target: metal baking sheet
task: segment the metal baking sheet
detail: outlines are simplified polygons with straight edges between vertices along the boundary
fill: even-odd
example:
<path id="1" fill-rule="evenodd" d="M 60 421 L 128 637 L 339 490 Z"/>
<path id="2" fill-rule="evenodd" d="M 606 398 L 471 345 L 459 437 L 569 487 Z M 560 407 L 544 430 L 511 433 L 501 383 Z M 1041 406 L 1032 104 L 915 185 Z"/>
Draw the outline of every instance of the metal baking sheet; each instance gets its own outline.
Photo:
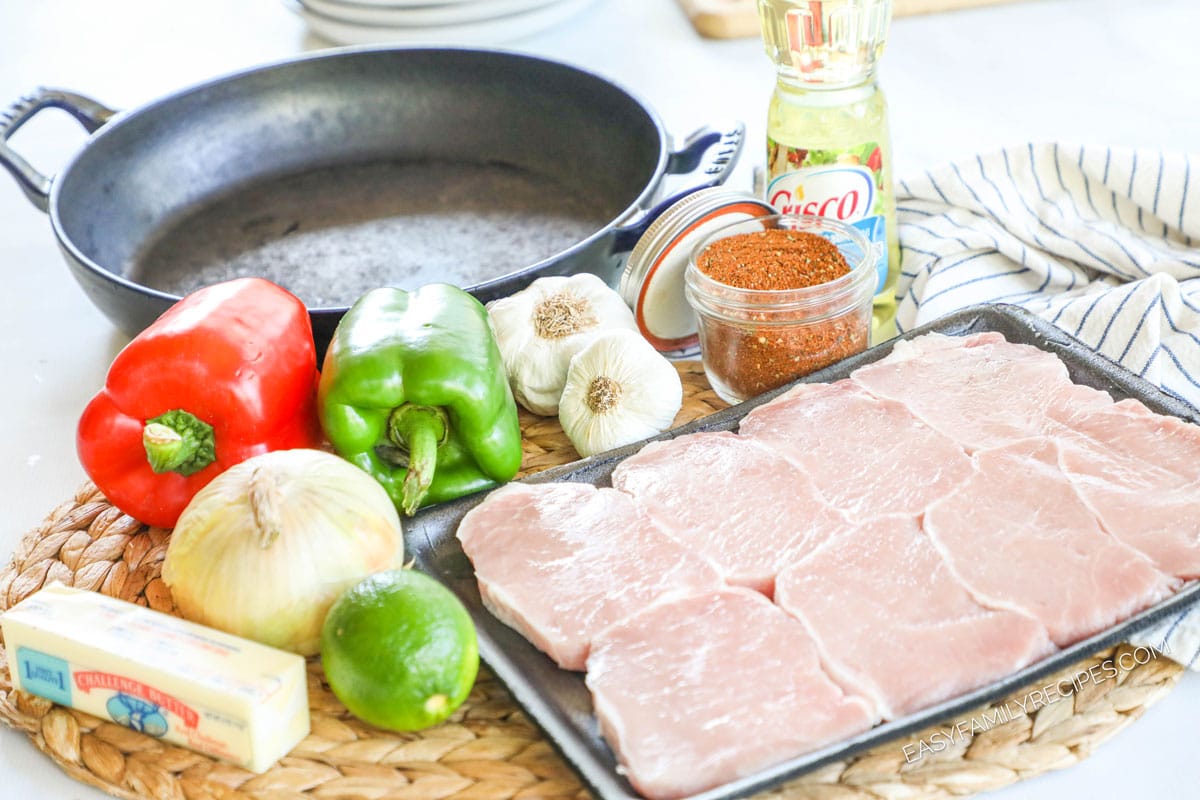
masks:
<path id="1" fill-rule="evenodd" d="M 481 656 L 595 794 L 603 800 L 629 800 L 640 797 L 618 771 L 614 754 L 600 735 L 582 673 L 563 671 L 521 636 L 491 615 L 482 605 L 471 566 L 454 535 L 461 517 L 484 498 L 478 494 L 420 512 L 407 527 L 406 543 L 419 568 L 433 575 L 455 591 L 471 612 L 478 629 Z M 693 796 L 698 800 L 730 800 L 767 789 L 835 760 L 841 760 L 934 725 L 965 719 L 968 711 L 999 700 L 1049 674 L 1063 670 L 1200 599 L 1200 580 L 1188 582 L 1171 598 L 1123 622 L 990 685 L 720 787 Z M 1013 342 L 1029 344 L 1061 357 L 1075 382 L 1106 391 L 1117 400 L 1134 396 L 1155 411 L 1200 423 L 1196 410 L 1100 355 L 1047 322 L 1015 306 L 989 305 L 968 308 L 905 334 L 901 339 L 910 339 L 932 331 L 955 336 L 995 330 Z M 641 443 L 530 476 L 527 482 L 574 481 L 607 486 L 614 466 L 643 447 Z M 698 431 L 732 430 L 749 411 L 787 389 L 783 388 L 654 437 L 664 439 Z M 800 380 L 831 382 L 890 353 L 893 342 L 885 343 Z"/>

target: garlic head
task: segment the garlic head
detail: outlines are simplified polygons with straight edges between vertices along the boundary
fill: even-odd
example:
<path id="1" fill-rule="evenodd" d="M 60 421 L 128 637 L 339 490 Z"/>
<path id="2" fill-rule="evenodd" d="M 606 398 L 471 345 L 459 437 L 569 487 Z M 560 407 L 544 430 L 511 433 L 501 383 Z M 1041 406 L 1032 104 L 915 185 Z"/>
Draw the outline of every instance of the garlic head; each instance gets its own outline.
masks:
<path id="1" fill-rule="evenodd" d="M 682 384 L 676 368 L 638 333 L 626 330 L 608 331 L 595 338 L 571 359 L 559 409 L 559 419 L 564 431 L 578 452 L 585 457 L 638 441 L 666 430 L 672 423 L 682 404 Z"/>
<path id="2" fill-rule="evenodd" d="M 621 296 L 593 274 L 581 273 L 569 277 L 553 276 L 538 279 L 525 289 L 510 296 L 493 301 L 486 306 L 515 398 L 523 406 L 535 414 L 551 416 L 556 414 L 571 358 L 604 331 L 615 329 L 637 330 L 637 325 L 632 312 Z"/>
<path id="3" fill-rule="evenodd" d="M 336 598 L 346 589 L 374 573 L 402 565 L 403 541 L 398 513 L 386 491 L 364 471 L 334 455 L 318 450 L 297 449 L 268 452 L 248 459 L 217 476 L 188 503 L 171 535 L 161 574 L 183 618 L 305 656 L 318 653 L 323 619 Z"/>

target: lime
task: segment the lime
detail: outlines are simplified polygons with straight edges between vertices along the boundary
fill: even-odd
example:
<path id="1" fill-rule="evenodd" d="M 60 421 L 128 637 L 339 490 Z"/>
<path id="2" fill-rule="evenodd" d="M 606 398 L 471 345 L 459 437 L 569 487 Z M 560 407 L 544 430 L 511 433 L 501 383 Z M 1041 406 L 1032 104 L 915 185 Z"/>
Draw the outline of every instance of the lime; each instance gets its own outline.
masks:
<path id="1" fill-rule="evenodd" d="M 342 594 L 332 606 L 322 627 L 321 652 L 323 668 L 333 693 L 358 719 L 389 730 L 419 730 L 442 722 L 466 699 L 476 678 L 479 662 L 476 632 L 467 610 L 453 593 L 431 577 L 410 569 L 396 569 L 371 575 Z"/>

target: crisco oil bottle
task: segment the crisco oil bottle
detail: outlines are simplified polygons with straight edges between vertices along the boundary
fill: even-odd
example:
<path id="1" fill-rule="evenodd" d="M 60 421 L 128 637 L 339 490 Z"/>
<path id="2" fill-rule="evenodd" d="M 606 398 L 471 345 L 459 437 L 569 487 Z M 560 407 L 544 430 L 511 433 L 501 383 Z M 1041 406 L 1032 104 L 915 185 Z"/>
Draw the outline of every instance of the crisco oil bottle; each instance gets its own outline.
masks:
<path id="1" fill-rule="evenodd" d="M 765 49 L 777 66 L 777 84 L 769 106 L 765 199 L 782 212 L 836 217 L 863 230 L 881 249 L 874 309 L 874 342 L 894 335 L 895 288 L 900 258 L 895 216 L 895 204 L 886 99 L 876 81 L 876 66 L 884 48 L 891 15 L 891 0 L 828 0 L 824 2 L 799 2 L 788 0 L 757 0 Z"/>

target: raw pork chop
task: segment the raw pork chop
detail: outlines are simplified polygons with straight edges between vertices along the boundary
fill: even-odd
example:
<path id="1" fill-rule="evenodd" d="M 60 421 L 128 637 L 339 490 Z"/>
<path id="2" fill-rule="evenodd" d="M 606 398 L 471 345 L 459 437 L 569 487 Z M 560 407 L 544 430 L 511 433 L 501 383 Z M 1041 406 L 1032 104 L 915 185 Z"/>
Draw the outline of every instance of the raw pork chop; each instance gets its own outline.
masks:
<path id="1" fill-rule="evenodd" d="M 1063 420 L 1068 427 L 1119 459 L 1132 465 L 1140 464 L 1149 484 L 1174 488 L 1200 483 L 1200 427 L 1173 416 L 1156 414 L 1136 399 L 1128 399 L 1111 405 L 1079 412 Z"/>
<path id="2" fill-rule="evenodd" d="M 1200 428 L 1176 418 L 1155 414 L 1137 400 L 1128 400 L 1075 417 L 1069 424 L 1080 435 L 1062 439 L 1060 462 L 1081 496 L 1107 531 L 1124 543 L 1149 556 L 1162 571 L 1186 579 L 1200 577 Z"/>
<path id="3" fill-rule="evenodd" d="M 898 345 L 888 357 L 854 371 L 850 378 L 875 396 L 903 403 L 917 418 L 971 451 L 1001 446 L 1025 437 L 1058 432 L 1062 426 L 1054 420 L 1087 409 L 1111 404 L 1111 398 L 1104 392 L 1071 383 L 1065 364 L 1055 356 L 1028 345 L 1012 344 L 992 333 L 958 338 L 959 347 L 953 346 L 955 338 L 932 334 L 911 340 L 904 349 Z"/>
<path id="4" fill-rule="evenodd" d="M 971 461 L 959 445 L 916 419 L 902 404 L 871 396 L 861 386 L 846 380 L 830 384 L 800 384 L 780 397 L 751 411 L 741 423 L 740 433 L 774 449 L 799 466 L 813 480 L 824 500 L 853 519 L 860 520 L 882 513 L 921 514 L 929 503 L 947 493 L 971 473 Z"/>
<path id="5" fill-rule="evenodd" d="M 884 516 L 844 532 L 781 573 L 777 578 L 775 602 L 803 622 L 821 649 L 823 663 L 836 680 L 868 690 L 884 719 L 895 719 L 1010 674 L 1053 650 L 1042 624 L 1028 615 L 1006 610 L 990 610 L 978 604 L 952 574 L 913 516 Z"/>
<path id="6" fill-rule="evenodd" d="M 1052 439 L 1040 438 L 977 453 L 973 476 L 948 497 L 931 505 L 924 519 L 924 528 L 953 571 L 980 603 L 993 608 L 1010 608 L 1033 615 L 1045 625 L 1053 641 L 1061 648 L 1112 625 L 1165 597 L 1174 588 L 1172 580 L 1157 569 L 1149 559 L 1105 533 L 1058 466 L 1058 446 Z"/>
<path id="7" fill-rule="evenodd" d="M 809 533 L 815 524 L 827 531 L 838 514 L 821 502 L 810 479 L 782 456 L 750 440 L 727 432 L 693 434 L 650 444 L 618 466 L 612 476 L 612 486 L 631 495 L 661 527 L 693 551 L 702 554 L 715 564 L 728 582 L 772 594 L 775 574 L 811 545 Z"/>
<path id="8" fill-rule="evenodd" d="M 702 593 L 723 585 L 713 566 L 662 532 L 624 493 L 580 483 L 512 484 L 497 490 L 465 516 L 456 534 L 474 566 L 482 599 L 492 614 L 518 631 L 565 669 L 582 670 L 594 634 L 667 593 Z"/>
<path id="9" fill-rule="evenodd" d="M 612 745 L 633 787 L 652 800 L 676 798 L 709 789 L 870 728 L 878 720 L 869 703 L 857 694 L 846 693 L 822 671 L 815 645 L 801 624 L 757 593 L 736 588 L 705 595 L 660 602 L 598 634 L 588 660 L 586 680 L 604 737 Z"/>
<path id="10" fill-rule="evenodd" d="M 994 344 L 1007 341 L 1001 333 L 989 331 L 961 336 L 955 336 L 937 333 L 931 333 L 909 340 L 896 340 L 892 350 L 886 358 L 890 360 L 907 360 L 920 357 L 940 351 L 975 347 Z"/>

